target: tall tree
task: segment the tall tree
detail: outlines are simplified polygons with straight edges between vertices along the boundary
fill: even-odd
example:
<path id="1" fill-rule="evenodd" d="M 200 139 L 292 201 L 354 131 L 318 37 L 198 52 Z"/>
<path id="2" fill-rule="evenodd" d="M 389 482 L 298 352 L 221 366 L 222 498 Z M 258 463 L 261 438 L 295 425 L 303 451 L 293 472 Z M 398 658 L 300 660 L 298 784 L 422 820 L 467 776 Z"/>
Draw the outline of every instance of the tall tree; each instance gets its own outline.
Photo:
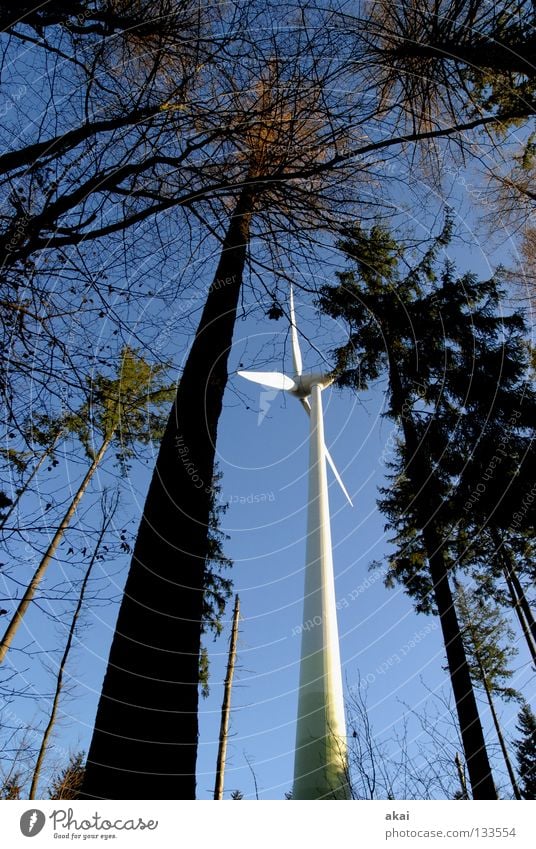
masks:
<path id="1" fill-rule="evenodd" d="M 332 81 L 329 62 L 323 79 L 318 76 L 319 54 L 311 67 L 308 40 L 293 46 L 287 57 L 272 54 L 256 79 L 237 91 L 240 145 L 235 164 L 244 174 L 231 210 L 219 258 L 191 349 L 182 372 L 176 397 L 160 449 L 145 505 L 111 650 L 89 755 L 84 790 L 88 796 L 111 798 L 119 792 L 118 775 L 122 775 L 122 790 L 132 798 L 145 798 L 149 788 L 155 798 L 194 798 L 195 792 L 199 659 L 207 560 L 210 554 L 210 526 L 216 438 L 228 373 L 228 363 L 253 224 L 271 233 L 284 226 L 287 231 L 318 227 L 340 181 L 338 150 L 348 129 L 348 122 L 333 123 L 338 106 L 325 105 L 326 86 Z M 139 682 L 150 670 L 150 686 L 140 688 Z"/>
<path id="2" fill-rule="evenodd" d="M 530 0 L 519 0 L 513 3 L 502 0 L 491 5 L 485 0 L 406 0 L 393 4 L 385 0 L 374 0 L 366 6 L 365 17 L 357 19 L 357 35 L 366 45 L 372 72 L 385 97 L 394 97 L 415 126 L 429 125 L 444 116 L 459 117 L 460 113 L 477 113 L 484 109 L 492 109 L 506 121 L 523 119 L 536 113 L 536 76 L 533 60 L 536 43 L 534 37 L 534 8 Z M 351 23 L 353 17 L 345 15 L 346 22 Z"/>
<path id="3" fill-rule="evenodd" d="M 462 629 L 462 635 L 468 657 L 472 679 L 476 686 L 482 688 L 486 697 L 515 798 L 520 800 L 522 798 L 494 702 L 494 695 L 507 700 L 520 698 L 519 693 L 507 684 L 513 673 L 508 663 L 518 653 L 513 644 L 514 635 L 507 622 L 496 607 L 487 603 L 473 591 L 467 590 L 455 579 L 456 601 Z"/>
<path id="4" fill-rule="evenodd" d="M 229 647 L 228 660 L 224 688 L 224 694 L 221 712 L 221 716 L 214 796 L 215 800 L 223 800 L 226 757 L 229 728 L 232 688 L 236 658 L 240 611 L 239 597 L 237 593 L 235 597 L 235 604 L 233 614 L 232 629 Z"/>
<path id="5" fill-rule="evenodd" d="M 516 743 L 519 775 L 522 783 L 521 790 L 524 799 L 536 799 L 536 718 L 529 705 L 525 704 L 520 711 L 518 721 L 518 730 L 522 736 Z"/>
<path id="6" fill-rule="evenodd" d="M 350 342 L 337 352 L 339 383 L 363 389 L 385 370 L 389 378 L 387 415 L 398 423 L 400 434 L 392 485 L 384 491 L 380 504 L 396 533 L 397 552 L 392 556 L 389 581 L 402 581 L 408 593 L 416 599 L 416 609 L 439 614 L 470 779 L 474 798 L 497 798 L 486 749 L 485 742 L 449 578 L 452 559 L 448 537 L 453 513 L 460 518 L 451 500 L 453 480 L 459 477 L 468 453 L 461 452 L 456 437 L 467 394 L 467 358 L 472 350 L 482 351 L 487 341 L 489 358 L 478 367 L 492 382 L 494 355 L 501 356 L 500 338 L 510 333 L 516 343 L 524 328 L 520 315 L 500 317 L 495 311 L 499 295 L 496 280 L 479 282 L 470 274 L 457 279 L 452 266 L 447 264 L 440 275 L 434 267 L 438 249 L 449 239 L 445 232 L 417 265 L 402 277 L 399 270 L 400 248 L 386 232 L 375 226 L 369 234 L 357 225 L 340 244 L 354 268 L 339 275 L 339 287 L 324 287 L 320 305 L 332 316 L 345 318 L 350 326 Z M 478 382 L 475 394 L 482 389 Z"/>
<path id="7" fill-rule="evenodd" d="M 4 660 L 40 584 L 89 485 L 111 445 L 116 443 L 116 457 L 123 465 L 133 453 L 137 442 L 147 443 L 160 436 L 162 424 L 158 411 L 161 406 L 168 403 L 174 391 L 161 383 L 163 366 L 153 367 L 129 348 L 125 348 L 122 353 L 117 376 L 112 378 L 100 374 L 94 379 L 89 400 L 74 418 L 69 420 L 68 427 L 76 431 L 84 446 L 91 462 L 20 600 L 5 631 L 0 644 L 0 663 Z M 97 447 L 93 442 L 98 435 Z"/>

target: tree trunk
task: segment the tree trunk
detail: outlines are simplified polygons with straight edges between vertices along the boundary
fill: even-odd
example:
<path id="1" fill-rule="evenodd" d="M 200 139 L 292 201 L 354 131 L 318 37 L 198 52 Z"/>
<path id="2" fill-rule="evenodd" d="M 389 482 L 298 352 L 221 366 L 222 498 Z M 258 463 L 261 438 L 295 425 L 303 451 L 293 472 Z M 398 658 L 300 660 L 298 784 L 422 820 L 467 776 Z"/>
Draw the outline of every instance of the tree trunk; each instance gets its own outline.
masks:
<path id="1" fill-rule="evenodd" d="M 482 682 L 490 710 L 500 746 L 512 786 L 515 798 L 520 801 L 522 798 L 511 762 L 497 714 L 496 713 L 491 692 L 487 681 L 485 673 L 477 653 L 476 654 L 477 660 L 480 671 Z"/>
<path id="2" fill-rule="evenodd" d="M 224 696 L 222 706 L 216 774 L 214 800 L 223 800 L 224 778 L 230 714 L 232 687 L 236 657 L 240 608 L 238 595 L 236 595 L 228 660 L 226 676 L 224 684 Z"/>
<path id="3" fill-rule="evenodd" d="M 108 438 L 103 443 L 94 458 L 57 530 L 29 584 L 7 628 L 0 644 L 0 663 L 3 661 L 21 623 L 23 618 L 48 567 L 53 558 L 67 528 L 93 476 L 104 456 L 112 439 Z"/>
<path id="4" fill-rule="evenodd" d="M 533 664 L 536 666 L 536 646 L 531 633 L 518 597 L 511 579 L 509 570 L 504 566 L 503 572 L 508 589 L 512 605 L 516 613 L 530 653 L 532 657 Z"/>
<path id="5" fill-rule="evenodd" d="M 512 601 L 522 628 L 532 659 L 536 664 L 536 622 L 515 568 L 514 558 L 510 549 L 497 530 L 492 530 L 491 535 L 498 556 L 502 564 L 502 568 Z"/>
<path id="6" fill-rule="evenodd" d="M 451 681 L 454 694 L 467 767 L 471 784 L 473 799 L 498 799 L 487 753 L 484 737 L 464 646 L 448 578 L 448 572 L 440 545 L 433 530 L 428 526 L 423 532 L 434 590 L 435 601 L 439 614 Z"/>
<path id="7" fill-rule="evenodd" d="M 456 752 L 455 757 L 455 762 L 457 770 L 461 788 L 461 797 L 464 801 L 469 799 L 464 769 L 458 752 Z"/>
<path id="8" fill-rule="evenodd" d="M 514 565 L 510 562 L 507 566 L 507 571 L 515 591 L 516 595 L 529 627 L 533 640 L 536 641 L 536 622 L 522 586 L 517 575 Z"/>
<path id="9" fill-rule="evenodd" d="M 216 437 L 228 374 L 227 368 L 244 268 L 254 199 L 251 187 L 243 188 L 230 220 L 213 283 L 210 288 L 196 335 L 184 368 L 148 492 L 118 618 L 97 713 L 81 798 L 128 799 L 195 799 L 195 776 L 198 730 L 198 682 L 208 524 L 211 509 Z"/>
<path id="10" fill-rule="evenodd" d="M 49 719 L 43 735 L 33 774 L 29 797 L 32 801 L 36 796 L 40 774 L 50 738 L 56 719 L 59 702 L 63 686 L 64 673 L 74 636 L 76 626 L 83 603 L 87 585 L 103 539 L 113 517 L 113 511 L 105 518 L 97 539 L 93 554 L 83 579 L 77 603 L 71 622 L 65 648 L 59 666 L 56 681 L 56 687 Z"/>
<path id="11" fill-rule="evenodd" d="M 482 38 L 480 43 L 470 44 L 465 44 L 455 41 L 444 39 L 437 43 L 412 42 L 405 40 L 397 50 L 393 52 L 401 56 L 409 56 L 426 58 L 436 57 L 444 60 L 482 68 L 490 69 L 498 74 L 500 71 L 524 74 L 530 76 L 534 76 L 534 53 L 536 49 L 536 40 L 533 36 L 526 39 L 506 46 L 491 38 Z"/>
<path id="12" fill-rule="evenodd" d="M 441 502 L 434 494 L 434 484 L 430 467 L 420 447 L 415 425 L 407 409 L 411 398 L 405 390 L 397 365 L 387 340 L 390 385 L 393 412 L 399 415 L 410 460 L 405 473 L 412 478 L 419 494 L 419 523 L 433 585 L 434 598 L 439 615 L 450 677 L 454 695 L 467 768 L 472 789 L 473 799 L 498 799 L 485 744 L 484 736 L 464 645 L 448 577 L 448 570 L 440 534 L 435 528 L 435 517 L 439 511 Z"/>

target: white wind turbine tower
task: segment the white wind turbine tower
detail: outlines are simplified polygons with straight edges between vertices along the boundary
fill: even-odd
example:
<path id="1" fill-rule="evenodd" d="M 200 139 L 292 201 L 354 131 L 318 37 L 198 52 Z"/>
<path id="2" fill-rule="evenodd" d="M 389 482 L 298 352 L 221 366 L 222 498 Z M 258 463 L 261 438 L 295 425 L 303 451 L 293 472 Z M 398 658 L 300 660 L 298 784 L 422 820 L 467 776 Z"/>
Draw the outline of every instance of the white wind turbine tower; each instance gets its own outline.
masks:
<path id="1" fill-rule="evenodd" d="M 349 799 L 345 717 L 336 610 L 326 465 L 327 461 L 350 504 L 351 500 L 325 444 L 321 392 L 334 381 L 329 375 L 319 373 L 303 374 L 303 365 L 295 319 L 293 290 L 290 286 L 290 314 L 294 378 L 275 372 L 237 372 L 240 376 L 269 388 L 287 391 L 298 399 L 310 417 L 310 451 L 305 579 L 302 638 L 293 792 L 293 799 Z"/>

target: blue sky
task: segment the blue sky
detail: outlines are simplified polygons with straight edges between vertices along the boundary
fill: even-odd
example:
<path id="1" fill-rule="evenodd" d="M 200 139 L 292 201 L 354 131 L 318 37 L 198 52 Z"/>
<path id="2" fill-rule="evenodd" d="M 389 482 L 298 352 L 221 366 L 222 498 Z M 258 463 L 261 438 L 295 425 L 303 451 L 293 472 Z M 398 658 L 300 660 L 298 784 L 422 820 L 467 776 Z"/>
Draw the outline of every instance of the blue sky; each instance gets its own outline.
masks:
<path id="1" fill-rule="evenodd" d="M 267 415 L 258 423 L 262 388 L 247 384 L 235 375 L 236 368 L 262 366 L 291 372 L 286 321 L 271 322 L 258 310 L 237 322 L 231 361 L 231 374 L 219 431 L 218 462 L 223 475 L 222 500 L 230 502 L 223 526 L 230 537 L 225 550 L 234 561 L 232 578 L 241 598 L 242 614 L 225 790 L 241 789 L 248 798 L 256 793 L 248 758 L 256 776 L 260 798 L 279 799 L 291 788 L 299 661 L 307 496 L 308 422 L 299 404 L 282 393 L 270 400 Z M 371 562 L 384 558 L 388 548 L 383 519 L 376 506 L 377 488 L 384 482 L 385 464 L 391 452 L 392 423 L 382 418 L 383 384 L 360 397 L 331 388 L 323 392 L 327 443 L 355 503 L 350 508 L 333 478 L 329 477 L 336 581 L 343 674 L 348 688 L 357 686 L 358 675 L 368 683 L 367 697 L 374 728 L 379 738 L 391 737 L 406 713 L 410 746 L 413 750 L 422 740 L 420 724 L 405 705 L 422 715 L 435 700 L 429 693 L 448 689 L 441 636 L 436 619 L 415 614 L 401 588 L 386 590 L 379 572 L 369 572 Z M 48 759 L 48 772 L 65 762 L 67 750 L 87 749 L 117 608 L 91 606 L 85 613 L 79 641 L 69 664 L 71 694 L 62 698 L 62 715 Z M 217 642 L 206 640 L 211 662 L 210 697 L 200 703 L 201 717 L 198 783 L 200 798 L 210 798 L 213 789 L 219 719 L 229 627 Z M 470 269 L 484 276 L 497 261 L 509 262 L 511 247 L 506 234 L 495 233 L 495 241 L 474 234 L 467 183 L 453 186 L 460 215 L 456 224 L 467 242 L 448 249 L 463 271 Z M 12 706 L 14 720 L 42 722 L 50 702 L 50 678 L 39 664 L 26 664 L 15 650 L 12 660 L 20 666 L 19 678 L 42 696 L 37 704 L 29 699 Z M 344 330 L 324 318 L 321 325 L 309 299 L 297 292 L 298 327 L 326 357 Z M 150 452 L 146 466 L 136 466 L 122 485 L 125 495 L 117 525 L 135 532 L 152 462 Z M 16 645 L 25 645 L 31 638 L 47 652 L 64 634 L 64 626 L 34 608 Z M 82 468 L 66 453 L 54 484 L 66 491 L 79 479 Z M 400 197 L 401 217 L 422 235 L 442 202 L 430 191 L 428 212 L 412 222 L 402 210 L 408 198 Z M 97 524 L 97 491 L 112 480 L 106 466 L 81 511 L 86 522 Z M 521 646 L 513 685 L 534 693 L 534 681 Z M 178 327 L 179 339 L 168 333 L 165 344 L 178 366 L 177 346 L 186 354 L 188 334 L 196 319 Z M 318 355 L 304 339 L 302 343 L 306 368 L 315 369 L 323 365 Z M 120 571 L 110 562 L 103 567 L 114 575 L 115 595 L 119 596 L 127 565 L 125 557 Z M 73 573 L 66 561 L 55 564 L 49 586 Z M 500 708 L 507 730 L 513 731 L 516 713 L 515 704 Z M 166 305 L 156 300 L 148 308 L 152 317 L 166 318 Z M 213 263 L 204 255 L 201 274 L 210 281 Z M 482 711 L 490 741 L 495 745 L 486 708 Z M 49 478 L 42 485 L 42 502 L 53 485 Z M 151 276 L 151 268 L 138 268 L 132 274 Z M 56 660 L 52 654 L 46 662 L 52 669 Z M 143 327 L 144 315 L 138 314 L 139 327 Z M 157 253 L 147 261 L 158 263 Z"/>
<path id="2" fill-rule="evenodd" d="M 226 407 L 219 445 L 220 463 L 225 470 L 224 495 L 235 496 L 224 523 L 232 537 L 228 550 L 235 560 L 234 580 L 241 597 L 242 617 L 238 670 L 234 695 L 233 733 L 226 787 L 252 793 L 252 777 L 244 757 L 253 763 L 262 798 L 278 798 L 291 786 L 298 672 L 306 522 L 307 420 L 297 402 L 279 393 L 272 403 L 268 415 L 258 424 L 258 404 L 261 387 L 239 387 L 253 402 L 249 412 L 231 402 Z M 356 687 L 359 673 L 366 684 L 371 716 L 378 736 L 391 736 L 407 706 L 422 712 L 429 693 L 447 684 L 441 635 L 437 619 L 414 613 L 411 603 L 400 588 L 386 590 L 379 571 L 368 571 L 373 560 L 381 560 L 388 548 L 383 518 L 375 506 L 377 489 L 384 481 L 385 465 L 392 453 L 392 422 L 382 418 L 383 396 L 380 386 L 360 398 L 330 388 L 323 393 L 327 442 L 355 503 L 351 508 L 331 476 L 330 497 L 342 664 L 347 687 Z M 213 696 L 202 704 L 202 739 L 199 786 L 210 796 L 222 688 L 213 686 Z M 212 655 L 214 681 L 222 678 L 226 647 L 221 640 Z M 305 328 L 314 323 L 313 312 L 297 300 L 298 325 Z M 251 350 L 252 338 L 238 327 L 233 354 L 241 362 L 242 333 Z M 268 503 L 236 503 L 237 498 L 273 493 L 274 500 Z M 309 351 L 305 356 L 306 368 L 318 366 L 318 358 Z M 409 719 L 410 737 L 421 734 L 416 720 Z M 272 323 L 275 333 L 285 333 L 280 324 Z M 526 677 L 526 669 L 519 674 L 518 683 Z M 516 711 L 507 711 L 507 723 Z"/>

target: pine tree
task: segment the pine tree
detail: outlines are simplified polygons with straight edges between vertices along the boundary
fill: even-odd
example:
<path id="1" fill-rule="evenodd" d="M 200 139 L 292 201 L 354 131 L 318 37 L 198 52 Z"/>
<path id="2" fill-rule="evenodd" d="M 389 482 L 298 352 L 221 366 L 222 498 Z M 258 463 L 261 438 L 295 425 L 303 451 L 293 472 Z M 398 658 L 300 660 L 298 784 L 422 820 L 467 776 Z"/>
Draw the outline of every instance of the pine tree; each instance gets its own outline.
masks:
<path id="1" fill-rule="evenodd" d="M 515 635 L 497 607 L 487 602 L 473 590 L 466 590 L 455 578 L 456 600 L 462 631 L 462 635 L 468 659 L 472 679 L 476 686 L 484 691 L 488 704 L 514 794 L 516 799 L 522 799 L 506 743 L 493 700 L 494 694 L 505 700 L 520 699 L 519 693 L 507 684 L 513 673 L 509 663 L 518 653 L 514 643 Z"/>
<path id="2" fill-rule="evenodd" d="M 85 770 L 84 763 L 84 752 L 79 752 L 72 755 L 67 766 L 57 775 L 53 779 L 51 787 L 49 789 L 49 798 L 52 800 L 65 800 L 78 799 L 79 797 Z"/>
<path id="3" fill-rule="evenodd" d="M 516 744 L 519 775 L 522 783 L 521 790 L 524 799 L 531 800 L 536 799 L 536 717 L 528 704 L 524 704 L 519 714 L 517 728 L 522 736 Z"/>
<path id="4" fill-rule="evenodd" d="M 245 797 L 243 797 L 243 793 L 239 790 L 235 790 L 231 792 L 230 797 L 233 800 L 241 800 Z"/>
<path id="5" fill-rule="evenodd" d="M 474 798 L 497 798 L 449 579 L 453 562 L 450 532 L 461 516 L 460 502 L 453 497 L 453 490 L 478 439 L 479 420 L 475 423 L 475 408 L 481 417 L 489 385 L 497 383 L 497 367 L 507 352 L 513 363 L 518 355 L 525 324 L 518 313 L 502 316 L 497 313 L 500 291 L 497 280 L 479 281 L 470 273 L 458 278 L 450 262 L 437 272 L 437 252 L 450 239 L 450 224 L 409 273 L 400 274 L 401 247 L 380 227 L 373 227 L 369 234 L 356 225 L 339 245 L 354 267 L 338 275 L 340 285 L 323 287 L 320 306 L 333 317 L 346 319 L 350 327 L 350 341 L 337 351 L 336 374 L 340 385 L 363 389 L 386 371 L 389 379 L 387 415 L 397 422 L 400 434 L 389 487 L 383 489 L 380 505 L 395 533 L 396 552 L 390 558 L 389 583 L 402 582 L 419 611 L 438 613 L 440 618 L 466 758 Z M 493 423 L 499 428 L 504 415 L 510 416 L 512 398 L 508 396 L 508 412 L 498 402 Z"/>
<path id="6" fill-rule="evenodd" d="M 20 774 L 16 774 L 4 782 L 0 792 L 0 799 L 5 800 L 19 800 L 21 797 L 21 792 L 22 782 Z"/>

